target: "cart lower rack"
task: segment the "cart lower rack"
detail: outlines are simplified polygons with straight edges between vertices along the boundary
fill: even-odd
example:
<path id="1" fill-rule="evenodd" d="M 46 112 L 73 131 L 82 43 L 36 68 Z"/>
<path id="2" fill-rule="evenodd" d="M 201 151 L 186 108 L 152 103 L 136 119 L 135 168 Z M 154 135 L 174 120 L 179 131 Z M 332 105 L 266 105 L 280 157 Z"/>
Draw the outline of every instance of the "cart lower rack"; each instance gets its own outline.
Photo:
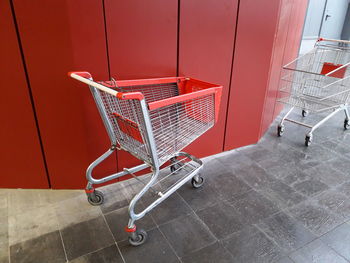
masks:
<path id="1" fill-rule="evenodd" d="M 299 57 L 283 67 L 278 101 L 285 104 L 292 106 L 282 119 L 277 129 L 278 137 L 283 135 L 285 128 L 284 122 L 286 121 L 306 127 L 310 129 L 306 135 L 305 140 L 305 145 L 309 146 L 312 140 L 314 131 L 338 112 L 345 111 L 344 129 L 349 129 L 350 126 L 349 121 L 350 116 L 348 110 L 348 105 L 350 97 L 350 46 L 349 48 L 350 41 L 326 39 L 320 38 L 316 43 L 314 49 L 307 53 Z M 310 125 L 299 121 L 288 118 L 289 114 L 296 108 L 301 109 L 303 118 L 309 113 L 331 112 L 326 117 L 314 125 Z"/>
<path id="2" fill-rule="evenodd" d="M 200 188 L 204 182 L 204 178 L 199 173 L 203 165 L 200 159 L 180 151 L 212 127 L 217 120 L 218 116 L 221 97 L 222 87 L 217 85 L 189 78 L 181 77 L 119 81 L 106 81 L 94 82 L 89 72 L 70 72 L 69 76 L 88 85 L 91 91 L 111 142 L 111 147 L 87 168 L 86 176 L 88 181 L 86 189 L 88 200 L 92 205 L 99 205 L 103 203 L 104 199 L 103 193 L 94 189 L 94 185 L 99 184 L 127 175 L 131 175 L 144 184 L 143 188 L 134 196 L 129 205 L 129 221 L 125 230 L 130 233 L 129 241 L 131 245 L 136 246 L 143 244 L 147 238 L 147 233 L 141 229 L 136 229 L 135 221 L 140 219 L 187 182 L 191 180 L 193 188 Z M 130 168 L 126 168 L 122 171 L 100 179 L 93 178 L 92 173 L 95 167 L 113 153 L 116 149 L 128 152 L 143 162 L 143 164 Z M 135 205 L 149 191 L 155 194 L 155 199 L 142 211 L 136 214 Z M 152 169 L 151 175 L 140 178 L 134 174 L 148 168 Z"/>

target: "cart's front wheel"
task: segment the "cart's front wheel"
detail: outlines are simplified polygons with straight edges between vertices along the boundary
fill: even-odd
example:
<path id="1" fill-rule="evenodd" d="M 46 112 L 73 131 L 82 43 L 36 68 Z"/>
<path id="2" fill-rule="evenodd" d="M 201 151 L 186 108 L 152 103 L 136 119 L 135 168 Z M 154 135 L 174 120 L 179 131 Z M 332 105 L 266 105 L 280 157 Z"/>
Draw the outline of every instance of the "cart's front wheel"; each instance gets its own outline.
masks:
<path id="1" fill-rule="evenodd" d="M 309 114 L 308 113 L 306 110 L 302 110 L 302 116 L 305 117 Z"/>
<path id="2" fill-rule="evenodd" d="M 87 196 L 88 202 L 92 205 L 97 206 L 103 204 L 104 200 L 104 196 L 103 193 L 97 190 L 93 190 L 95 191 Z"/>
<path id="3" fill-rule="evenodd" d="M 347 130 L 350 128 L 349 120 L 347 119 L 345 119 L 344 122 L 344 129 Z"/>
<path id="4" fill-rule="evenodd" d="M 312 140 L 312 137 L 308 135 L 305 137 L 305 146 L 307 146 L 307 147 L 311 144 Z"/>
<path id="5" fill-rule="evenodd" d="M 139 246 L 145 243 L 147 239 L 147 232 L 145 230 L 141 229 L 140 230 L 136 230 L 135 236 L 137 237 L 135 238 L 134 239 L 131 235 L 129 238 L 129 243 L 133 246 Z"/>
<path id="6" fill-rule="evenodd" d="M 285 129 L 283 125 L 279 125 L 277 128 L 277 134 L 280 138 L 283 134 L 284 132 L 284 128 Z"/>
<path id="7" fill-rule="evenodd" d="M 204 179 L 203 177 L 199 176 L 198 175 L 198 180 L 197 182 L 195 178 L 192 178 L 192 181 L 191 181 L 193 188 L 197 189 L 201 187 L 202 187 L 202 184 L 203 186 L 205 180 Z"/>

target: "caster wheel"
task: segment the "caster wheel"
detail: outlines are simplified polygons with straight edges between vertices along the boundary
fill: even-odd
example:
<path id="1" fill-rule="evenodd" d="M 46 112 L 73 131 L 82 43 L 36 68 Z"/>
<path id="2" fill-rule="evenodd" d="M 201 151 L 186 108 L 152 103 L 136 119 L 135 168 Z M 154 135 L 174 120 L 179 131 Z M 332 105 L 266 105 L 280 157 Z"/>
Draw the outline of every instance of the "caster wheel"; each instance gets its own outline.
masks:
<path id="1" fill-rule="evenodd" d="M 103 204 L 104 200 L 104 198 L 103 193 L 97 190 L 95 190 L 92 194 L 88 195 L 88 201 L 91 205 L 96 206 Z"/>
<path id="2" fill-rule="evenodd" d="M 307 146 L 307 147 L 311 144 L 312 140 L 312 137 L 308 136 L 306 136 L 305 139 L 305 146 Z"/>
<path id="3" fill-rule="evenodd" d="M 305 117 L 308 115 L 308 112 L 304 110 L 302 110 L 302 116 Z"/>
<path id="4" fill-rule="evenodd" d="M 180 172 L 180 168 L 185 164 L 180 161 L 180 163 L 176 158 L 176 157 L 173 158 L 172 158 L 169 160 L 173 163 L 170 167 L 170 170 L 171 172 L 176 174 L 176 173 Z"/>
<path id="5" fill-rule="evenodd" d="M 147 232 L 145 230 L 141 229 L 136 231 L 136 238 L 134 239 L 130 236 L 128 240 L 131 245 L 134 246 L 139 246 L 145 243 L 147 239 Z"/>
<path id="6" fill-rule="evenodd" d="M 193 177 L 191 182 L 193 187 L 193 188 L 197 189 L 201 187 L 202 187 L 202 186 L 204 183 L 204 178 L 200 176 L 198 178 L 198 183 Z"/>
<path id="7" fill-rule="evenodd" d="M 283 125 L 281 126 L 280 124 L 277 128 L 277 134 L 280 138 L 283 134 L 284 132 L 284 128 L 285 129 Z"/>
<path id="8" fill-rule="evenodd" d="M 344 122 L 344 129 L 347 130 L 350 128 L 349 120 L 345 119 Z"/>

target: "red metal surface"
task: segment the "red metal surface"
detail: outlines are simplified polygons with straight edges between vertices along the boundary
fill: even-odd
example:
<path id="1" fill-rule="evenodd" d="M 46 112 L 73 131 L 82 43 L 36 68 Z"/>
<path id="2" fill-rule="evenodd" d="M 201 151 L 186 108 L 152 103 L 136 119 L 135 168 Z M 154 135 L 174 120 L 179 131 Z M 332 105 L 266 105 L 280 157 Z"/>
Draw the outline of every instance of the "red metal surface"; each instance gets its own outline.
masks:
<path id="1" fill-rule="evenodd" d="M 1 76 L 0 80 L 1 92 L 0 100 L 1 118 L 1 127 L 0 131 L 1 143 L 1 173 L 0 188 L 48 188 L 49 186 L 46 174 L 33 112 L 23 66 L 19 47 L 9 1 L 0 1 L 1 18 L 0 21 L 0 36 L 1 42 L 0 55 L 1 59 L 0 68 Z"/>
<path id="2" fill-rule="evenodd" d="M 294 0 L 281 0 L 278 25 L 274 44 L 272 61 L 270 71 L 268 84 L 268 88 L 266 94 L 262 118 L 261 126 L 260 137 L 264 134 L 269 127 L 274 118 L 274 112 L 281 74 L 281 70 L 283 65 L 283 59 L 287 40 L 288 33 L 289 23 Z"/>
<path id="3" fill-rule="evenodd" d="M 320 74 L 325 75 L 343 66 L 342 64 L 336 64 L 325 62 L 323 65 L 322 69 Z M 342 68 L 328 75 L 328 76 L 338 78 L 344 78 L 345 73 L 347 69 L 346 65 L 345 67 Z"/>
<path id="4" fill-rule="evenodd" d="M 260 133 L 260 128 L 265 97 L 268 84 L 268 78 L 270 70 L 270 64 L 272 60 L 273 48 L 277 26 L 279 11 L 280 0 L 268 0 L 260 1 L 250 0 L 240 1 L 237 33 L 232 73 L 232 77 L 229 107 L 227 115 L 227 120 L 225 146 L 225 150 L 227 150 L 254 143 L 258 141 Z"/>
<path id="5" fill-rule="evenodd" d="M 152 1 L 136 0 L 125 1 L 105 0 L 108 43 L 111 75 L 117 80 L 122 79 L 133 79 L 159 77 L 172 76 L 176 75 L 177 49 L 177 18 L 178 14 L 177 10 L 178 0 L 156 0 Z M 125 167 L 130 167 L 139 163 L 138 160 L 126 152 L 120 151 L 118 154 L 118 169 L 121 170 Z"/>
<path id="6" fill-rule="evenodd" d="M 108 79 L 108 72 L 102 1 L 85 0 L 69 1 L 55 0 L 49 1 L 13 0 L 27 64 L 30 81 L 38 117 L 50 177 L 53 188 L 82 188 L 86 186 L 85 171 L 90 162 L 109 148 L 108 138 L 99 116 L 90 93 L 86 85 L 77 86 L 75 82 L 67 77 L 67 72 L 72 70 L 87 69 L 99 78 Z M 103 173 L 114 172 L 116 166 L 115 157 L 103 164 Z"/>
<path id="7" fill-rule="evenodd" d="M 219 5 L 217 0 L 189 0 L 185 1 L 181 1 L 180 9 L 179 64 L 179 76 L 189 76 L 213 83 L 218 83 L 223 86 L 220 110 L 218 121 L 214 127 L 184 150 L 199 157 L 203 157 L 221 152 L 223 148 L 226 116 L 232 60 L 232 55 L 234 47 L 234 40 L 236 24 L 237 7 L 238 1 L 234 0 L 222 0 Z"/>
<path id="8" fill-rule="evenodd" d="M 301 37 L 305 19 L 308 0 L 294 0 L 293 3 L 292 9 L 290 13 L 290 18 L 287 38 L 285 46 L 285 51 L 283 57 L 283 66 L 289 62 L 297 57 L 300 44 Z M 283 108 L 283 105 L 279 103 L 276 103 L 274 111 L 273 119 L 276 118 Z"/>

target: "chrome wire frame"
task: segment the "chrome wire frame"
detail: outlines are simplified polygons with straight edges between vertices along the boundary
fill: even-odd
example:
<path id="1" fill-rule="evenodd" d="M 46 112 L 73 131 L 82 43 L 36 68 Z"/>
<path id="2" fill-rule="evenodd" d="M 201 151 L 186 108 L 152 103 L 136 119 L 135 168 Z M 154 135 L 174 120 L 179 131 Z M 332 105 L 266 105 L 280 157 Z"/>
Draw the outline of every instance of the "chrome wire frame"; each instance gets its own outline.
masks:
<path id="1" fill-rule="evenodd" d="M 93 178 L 92 173 L 94 168 L 108 157 L 117 149 L 124 149 L 118 147 L 115 137 L 113 134 L 113 128 L 108 119 L 108 115 L 103 106 L 103 102 L 98 91 L 95 87 L 90 86 L 91 91 L 111 141 L 112 145 L 108 151 L 107 151 L 98 158 L 87 167 L 86 176 L 88 183 L 86 189 L 89 190 L 93 189 L 93 185 L 104 183 L 128 174 L 132 175 L 147 168 L 151 168 L 152 174 L 149 180 L 138 193 L 134 196 L 130 202 L 128 210 L 129 214 L 129 221 L 127 226 L 130 230 L 135 228 L 135 221 L 140 219 L 172 194 L 187 182 L 193 178 L 197 182 L 199 181 L 199 173 L 203 165 L 201 160 L 185 152 L 178 152 L 171 157 L 185 156 L 196 164 L 195 168 L 193 169 L 165 191 L 157 193 L 157 199 L 149 205 L 142 211 L 138 213 L 135 212 L 135 206 L 145 193 L 151 189 L 153 185 L 157 184 L 157 180 L 160 172 L 160 167 L 163 163 L 160 163 L 158 158 L 154 136 L 150 119 L 149 112 L 145 99 L 140 100 L 141 112 L 142 118 L 144 123 L 146 144 L 149 146 L 150 161 L 143 160 L 143 164 L 130 168 L 124 169 L 123 171 L 98 179 Z M 91 192 L 92 196 L 95 193 Z"/>
<path id="2" fill-rule="evenodd" d="M 344 104 L 333 109 L 331 113 L 330 113 L 325 117 L 314 125 L 310 125 L 303 122 L 298 121 L 288 118 L 288 116 L 292 113 L 295 108 L 296 107 L 291 107 L 289 110 L 283 117 L 279 124 L 280 127 L 284 127 L 284 122 L 286 121 L 305 127 L 310 129 L 306 134 L 311 140 L 313 136 L 313 132 L 331 118 L 337 113 L 340 111 L 344 110 L 345 116 L 345 120 L 349 121 L 350 117 L 348 109 L 348 105 Z"/>

